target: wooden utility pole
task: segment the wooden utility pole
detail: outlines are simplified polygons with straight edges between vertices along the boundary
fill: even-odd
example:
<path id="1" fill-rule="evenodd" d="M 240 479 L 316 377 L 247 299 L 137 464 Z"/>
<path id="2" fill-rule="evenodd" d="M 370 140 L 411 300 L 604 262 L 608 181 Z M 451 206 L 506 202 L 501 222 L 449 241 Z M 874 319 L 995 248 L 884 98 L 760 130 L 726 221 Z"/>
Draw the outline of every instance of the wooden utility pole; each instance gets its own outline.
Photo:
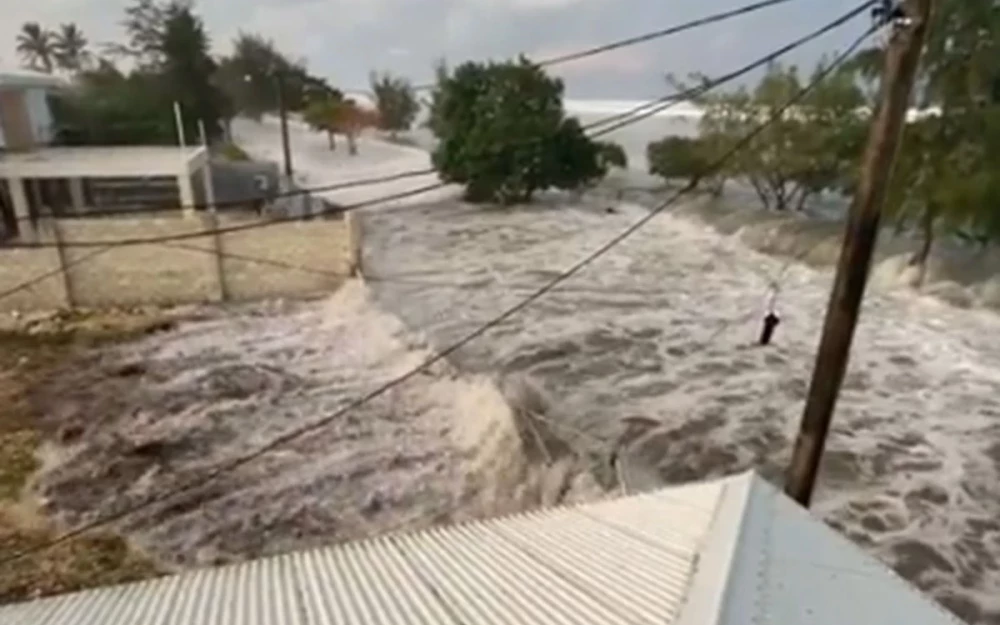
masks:
<path id="1" fill-rule="evenodd" d="M 276 69 L 274 81 L 279 109 L 280 122 L 285 175 L 291 185 L 293 178 L 293 169 L 289 135 L 288 120 L 288 113 L 285 89 L 285 80 L 281 69 Z"/>
<path id="2" fill-rule="evenodd" d="M 805 507 L 809 505 L 836 402 L 846 370 L 851 344 L 877 238 L 886 187 L 891 177 L 909 105 L 916 72 L 935 0 L 904 0 L 900 4 L 903 16 L 897 15 L 889 27 L 894 30 L 886 53 L 880 103 L 877 108 L 862 162 L 858 189 L 850 209 L 841 252 L 802 422 L 786 477 L 785 492 Z"/>

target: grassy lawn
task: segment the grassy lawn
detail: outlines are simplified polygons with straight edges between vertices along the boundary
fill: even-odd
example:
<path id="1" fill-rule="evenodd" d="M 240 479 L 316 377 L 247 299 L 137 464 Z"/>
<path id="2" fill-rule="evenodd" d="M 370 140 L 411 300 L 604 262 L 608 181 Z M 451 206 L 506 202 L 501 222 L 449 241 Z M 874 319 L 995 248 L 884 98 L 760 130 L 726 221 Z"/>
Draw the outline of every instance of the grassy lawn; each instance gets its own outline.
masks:
<path id="1" fill-rule="evenodd" d="M 58 366 L 86 347 L 135 338 L 161 322 L 127 315 L 116 315 L 112 317 L 66 317 L 32 332 L 0 332 L 0 558 L 35 548 L 59 535 L 59 529 L 51 526 L 38 511 L 26 489 L 38 465 L 36 453 L 43 437 L 28 397 L 30 389 Z M 81 537 L 0 566 L 0 604 L 98 586 L 137 580 L 157 575 L 161 572 L 152 562 L 131 550 L 123 540 L 114 536 L 93 534 Z"/>

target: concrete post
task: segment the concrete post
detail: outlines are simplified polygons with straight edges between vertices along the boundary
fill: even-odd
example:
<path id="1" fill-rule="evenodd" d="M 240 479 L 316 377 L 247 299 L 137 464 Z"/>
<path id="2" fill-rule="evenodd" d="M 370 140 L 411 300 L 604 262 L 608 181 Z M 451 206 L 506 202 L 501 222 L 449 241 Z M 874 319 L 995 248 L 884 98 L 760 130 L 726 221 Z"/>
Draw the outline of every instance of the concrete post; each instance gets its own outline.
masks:
<path id="1" fill-rule="evenodd" d="M 56 248 L 62 281 L 66 308 L 71 309 L 75 308 L 76 300 L 71 266 L 68 262 L 66 252 L 58 218 L 53 217 L 46 220 L 52 230 L 53 238 L 56 244 Z"/>
<path id="2" fill-rule="evenodd" d="M 195 197 L 191 177 L 189 171 L 177 177 L 181 203 L 185 216 L 191 216 L 195 215 Z"/>
<path id="3" fill-rule="evenodd" d="M 14 209 L 15 215 L 19 222 L 24 222 L 28 220 L 30 215 L 29 210 L 29 204 L 25 187 L 25 180 L 21 178 L 11 178 L 8 182 Z"/>
<path id="4" fill-rule="evenodd" d="M 83 185 L 83 180 L 80 178 L 70 178 L 68 181 L 69 191 L 74 214 L 79 214 L 83 212 L 85 207 L 85 201 Z"/>
<path id="5" fill-rule="evenodd" d="M 348 273 L 351 277 L 355 277 L 364 281 L 364 271 L 362 262 L 363 258 L 363 249 L 362 245 L 363 231 L 361 216 L 358 211 L 348 211 L 344 217 L 348 241 Z"/>
<path id="6" fill-rule="evenodd" d="M 204 184 L 206 205 L 208 211 L 214 213 L 216 210 L 216 199 L 210 159 L 207 159 L 202 169 L 203 181 Z"/>

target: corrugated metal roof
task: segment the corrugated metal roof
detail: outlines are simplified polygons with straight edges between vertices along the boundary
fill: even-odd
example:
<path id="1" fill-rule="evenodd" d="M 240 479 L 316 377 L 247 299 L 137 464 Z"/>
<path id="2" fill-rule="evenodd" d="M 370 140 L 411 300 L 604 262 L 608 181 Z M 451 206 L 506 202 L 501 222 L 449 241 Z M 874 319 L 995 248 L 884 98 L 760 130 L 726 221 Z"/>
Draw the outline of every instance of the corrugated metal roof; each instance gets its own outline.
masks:
<path id="1" fill-rule="evenodd" d="M 0 608 L 0 625 L 523 625 L 530 622 L 558 625 L 724 624 L 824 624 L 905 622 L 909 624 L 953 623 L 957 621 L 751 473 L 726 480 L 674 488 L 600 503 L 541 511 L 415 533 L 389 536 L 145 582 Z"/>
<path id="2" fill-rule="evenodd" d="M 726 604 L 726 615 L 719 625 L 767 624 L 840 625 L 854 623 L 925 625 L 960 625 L 962 621 L 924 595 L 885 565 L 866 554 L 854 544 L 818 520 L 763 480 L 755 478 L 752 482 L 738 551 L 734 560 L 734 574 L 727 585 L 730 596 Z"/>
<path id="3" fill-rule="evenodd" d="M 219 568 L 201 570 L 169 578 L 0 608 L 0 625 L 276 625 L 500 624 L 551 623 L 555 625 L 661 623 L 676 613 L 683 599 L 699 546 L 706 535 L 725 484 L 717 482 L 583 506 L 560 508 L 409 534 L 395 535 Z"/>

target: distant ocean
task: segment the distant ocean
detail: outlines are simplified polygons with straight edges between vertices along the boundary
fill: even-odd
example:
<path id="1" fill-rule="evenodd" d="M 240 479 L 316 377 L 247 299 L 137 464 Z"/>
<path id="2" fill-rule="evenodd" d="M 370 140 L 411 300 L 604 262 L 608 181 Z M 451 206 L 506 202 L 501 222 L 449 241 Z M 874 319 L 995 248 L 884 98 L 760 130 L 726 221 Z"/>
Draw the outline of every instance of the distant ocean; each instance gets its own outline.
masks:
<path id="1" fill-rule="evenodd" d="M 647 172 L 646 148 L 649 143 L 667 136 L 692 136 L 697 133 L 699 120 L 702 113 L 698 107 L 690 103 L 682 102 L 641 120 L 609 133 L 601 138 L 620 144 L 625 150 L 629 160 L 629 169 Z M 568 115 L 577 116 L 584 125 L 596 123 L 608 117 L 632 111 L 648 103 L 648 101 L 612 100 L 587 100 L 567 99 L 564 104 Z M 599 126 L 593 131 L 600 131 Z"/>
<path id="2" fill-rule="evenodd" d="M 649 143 L 667 136 L 695 136 L 702 110 L 690 103 L 678 103 L 665 110 L 611 132 L 600 138 L 618 143 L 624 148 L 629 160 L 629 169 L 647 172 L 646 148 Z M 567 114 L 578 118 L 585 125 L 597 123 L 605 119 L 635 110 L 650 102 L 639 100 L 596 100 L 566 99 L 564 103 Z M 425 149 L 432 150 L 435 140 L 425 128 L 420 128 L 418 119 L 418 128 L 410 132 L 410 139 Z M 597 133 L 601 127 L 597 127 L 592 130 Z"/>

